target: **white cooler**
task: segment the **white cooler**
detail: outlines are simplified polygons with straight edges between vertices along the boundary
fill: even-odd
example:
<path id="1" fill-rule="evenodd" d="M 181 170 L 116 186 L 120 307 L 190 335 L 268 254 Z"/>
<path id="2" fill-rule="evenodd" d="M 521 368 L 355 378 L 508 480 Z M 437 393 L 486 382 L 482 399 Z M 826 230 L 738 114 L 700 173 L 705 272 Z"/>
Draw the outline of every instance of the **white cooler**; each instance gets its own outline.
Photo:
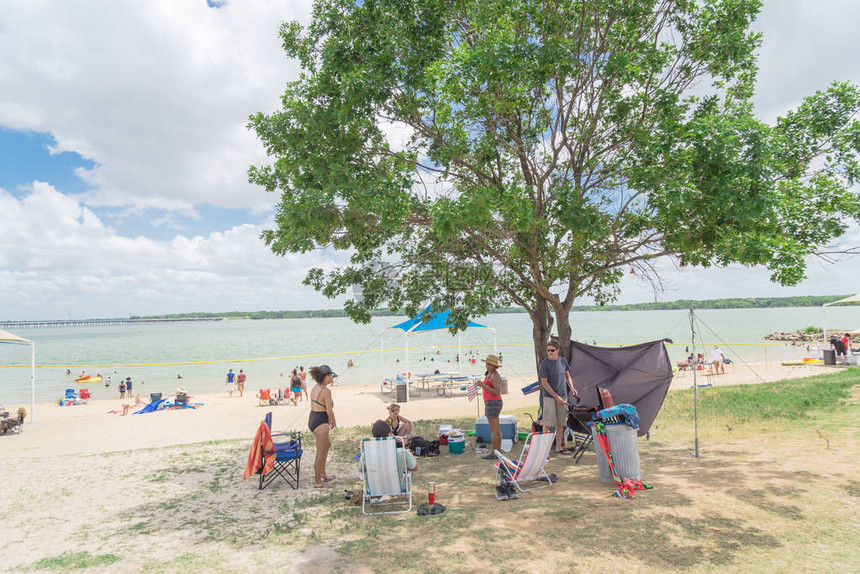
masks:
<path id="1" fill-rule="evenodd" d="M 502 433 L 502 439 L 514 442 L 517 440 L 517 422 L 515 416 L 502 414 L 499 418 L 500 426 Z M 476 419 L 475 428 L 476 436 L 481 438 L 486 443 L 491 442 L 491 435 L 489 425 L 486 416 L 482 416 Z"/>

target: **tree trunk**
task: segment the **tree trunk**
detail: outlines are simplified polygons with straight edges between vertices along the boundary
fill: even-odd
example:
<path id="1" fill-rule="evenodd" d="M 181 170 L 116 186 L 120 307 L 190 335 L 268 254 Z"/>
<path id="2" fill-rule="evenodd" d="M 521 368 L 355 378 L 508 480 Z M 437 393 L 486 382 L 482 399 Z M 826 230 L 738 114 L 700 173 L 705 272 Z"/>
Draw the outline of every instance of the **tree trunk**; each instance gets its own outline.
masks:
<path id="1" fill-rule="evenodd" d="M 533 337 L 536 365 L 536 372 L 539 368 L 540 362 L 547 356 L 546 345 L 550 338 L 554 321 L 548 302 L 538 297 L 534 312 L 530 314 L 533 324 Z"/>
<path id="2" fill-rule="evenodd" d="M 557 327 L 558 341 L 560 345 L 560 356 L 564 356 L 570 363 L 570 344 L 572 332 L 569 315 L 569 310 L 563 308 L 555 307 L 555 318 Z"/>

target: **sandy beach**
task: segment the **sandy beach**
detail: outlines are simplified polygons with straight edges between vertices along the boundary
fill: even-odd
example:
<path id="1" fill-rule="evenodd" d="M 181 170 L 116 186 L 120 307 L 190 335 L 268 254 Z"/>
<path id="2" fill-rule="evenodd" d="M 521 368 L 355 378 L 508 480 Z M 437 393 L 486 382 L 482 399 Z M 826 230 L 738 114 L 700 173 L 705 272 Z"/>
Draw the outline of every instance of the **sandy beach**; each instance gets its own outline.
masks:
<path id="1" fill-rule="evenodd" d="M 0 459 L 17 457 L 36 452 L 41 456 L 64 454 L 98 454 L 228 439 L 252 438 L 261 419 L 267 411 L 273 411 L 273 427 L 278 430 L 306 430 L 309 407 L 308 401 L 298 405 L 262 406 L 255 396 L 257 389 L 246 389 L 244 397 L 227 397 L 226 393 L 197 395 L 189 388 L 193 403 L 203 403 L 200 408 L 164 411 L 146 414 L 121 416 L 114 413 L 122 408 L 121 399 L 97 400 L 81 405 L 60 407 L 53 403 L 37 404 L 35 422 L 27 420 L 22 435 L 0 437 Z M 340 427 L 367 425 L 386 415 L 385 406 L 394 400 L 390 393 L 381 394 L 379 385 L 361 386 L 336 386 L 332 387 L 337 422 Z M 714 376 L 702 371 L 697 373 L 697 383 L 719 385 L 750 384 L 816 375 L 834 371 L 839 368 L 819 365 L 791 367 L 775 363 L 729 366 L 727 373 Z M 432 388 L 403 405 L 403 415 L 412 420 L 439 419 L 477 415 L 477 401 L 469 402 L 464 391 L 459 391 L 452 397 L 441 397 Z M 533 381 L 512 377 L 509 381 L 509 393 L 504 396 L 505 409 L 537 408 L 537 394 L 523 395 L 520 389 Z M 677 373 L 669 390 L 691 388 L 693 380 L 692 371 Z M 11 412 L 22 405 L 6 405 Z M 332 439 L 337 442 L 337 430 Z"/>
<path id="2" fill-rule="evenodd" d="M 839 451 L 825 451 L 810 432 L 802 458 L 789 446 L 737 436 L 737 442 L 708 443 L 709 457 L 691 465 L 687 446 L 661 442 L 659 434 L 641 443 L 644 474 L 658 486 L 632 505 L 611 497 L 611 487 L 597 480 L 596 457 L 588 452 L 579 466 L 557 456 L 547 463 L 560 479 L 557 487 L 522 496 L 516 505 L 503 506 L 493 496 L 493 466 L 473 456 L 421 459 L 418 492 L 432 479 L 450 510 L 435 524 L 411 512 L 394 518 L 366 517 L 343 501 L 342 490 L 360 485 L 353 458 L 359 438 L 393 398 L 376 387 L 335 386 L 333 390 L 339 429 L 332 433 L 334 445 L 327 469 L 339 476 L 336 487 L 325 492 L 310 487 L 314 445 L 308 445 L 303 459 L 301 488 L 296 491 L 282 483 L 260 492 L 256 478 L 241 480 L 249 445 L 263 415 L 272 410 L 274 430 L 306 429 L 308 406 L 261 406 L 250 388 L 242 398 L 216 394 L 192 397 L 201 408 L 122 416 L 120 399 L 96 401 L 76 406 L 38 405 L 35 423 L 27 422 L 23 434 L 0 436 L 0 460 L 5 473 L 0 488 L 6 511 L 0 518 L 0 570 L 52 571 L 74 568 L 104 572 L 243 572 L 265 570 L 291 572 L 370 571 L 347 547 L 367 545 L 377 523 L 398 530 L 397 537 L 437 537 L 433 524 L 449 525 L 465 537 L 459 545 L 432 547 L 445 555 L 432 564 L 449 564 L 445 572 L 486 571 L 500 552 L 519 565 L 510 571 L 533 571 L 534 563 L 503 542 L 482 553 L 483 537 L 468 524 L 510 533 L 559 504 L 574 514 L 582 507 L 594 518 L 612 512 L 620 525 L 641 517 L 648 532 L 667 529 L 651 515 L 657 502 L 678 515 L 674 520 L 699 520 L 707 533 L 720 523 L 719 545 L 727 535 L 733 544 L 749 539 L 749 528 L 730 529 L 708 501 L 701 507 L 685 502 L 700 495 L 703 483 L 713 489 L 731 475 L 735 483 L 747 482 L 762 489 L 760 472 L 751 473 L 744 454 L 736 461 L 730 452 L 750 446 L 781 452 L 777 460 L 769 451 L 755 466 L 776 464 L 770 485 L 774 493 L 830 464 Z M 758 383 L 830 373 L 839 367 L 760 365 L 739 366 L 725 375 L 696 377 L 699 384 L 729 385 Z M 479 408 L 461 391 L 449 399 L 430 391 L 403 405 L 402 414 L 413 420 L 471 419 Z M 523 395 L 519 389 L 532 381 L 510 379 L 504 408 L 537 410 L 537 394 Z M 564 572 L 570 555 L 552 542 L 539 550 L 541 567 Z M 614 557 L 585 558 L 586 571 L 625 568 Z M 713 493 L 717 508 L 735 508 L 734 494 Z M 600 525 L 577 518 L 565 527 L 592 532 Z M 673 389 L 691 388 L 693 378 L 688 372 L 676 375 Z M 331 528 L 335 523 L 341 534 L 337 542 L 314 528 Z M 666 564 L 686 564 L 684 554 L 669 553 Z M 746 519 L 752 524 L 773 524 L 756 515 Z M 282 541 L 298 537 L 303 542 L 295 549 Z M 67 566 L 77 559 L 92 560 L 86 566 Z M 852 443 L 840 440 L 837 448 L 852 448 Z M 418 566 L 390 571 L 426 571 Z M 276 546 L 260 546 L 260 541 L 278 541 Z M 376 553 L 375 547 L 357 551 Z M 450 564 L 450 553 L 460 562 Z"/>

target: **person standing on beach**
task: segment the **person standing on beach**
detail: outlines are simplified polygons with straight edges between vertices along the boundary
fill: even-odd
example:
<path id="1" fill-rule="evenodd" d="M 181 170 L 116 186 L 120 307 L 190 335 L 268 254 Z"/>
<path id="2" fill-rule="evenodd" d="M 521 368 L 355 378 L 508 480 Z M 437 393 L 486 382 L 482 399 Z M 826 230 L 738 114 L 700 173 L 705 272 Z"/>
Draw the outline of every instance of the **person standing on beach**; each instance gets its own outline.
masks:
<path id="1" fill-rule="evenodd" d="M 569 387 L 571 396 L 577 396 L 567 360 L 558 354 L 560 347 L 557 341 L 551 339 L 547 345 L 548 356 L 541 361 L 539 368 L 539 378 L 541 386 L 542 415 L 543 419 L 542 424 L 546 433 L 555 427 L 556 452 L 562 454 L 570 454 L 571 450 L 565 449 L 563 441 L 563 430 L 567 423 Z"/>
<path id="2" fill-rule="evenodd" d="M 125 381 L 126 392 L 127 392 L 129 398 L 133 397 L 132 396 L 133 383 L 131 377 L 127 377 Z"/>
<path id="3" fill-rule="evenodd" d="M 246 379 L 246 375 L 241 368 L 237 377 L 237 384 L 238 390 L 240 394 L 240 397 L 243 397 L 244 388 Z"/>
<path id="4" fill-rule="evenodd" d="M 314 464 L 314 488 L 323 488 L 331 486 L 330 484 L 336 477 L 326 473 L 325 467 L 328 453 L 331 447 L 330 431 L 336 429 L 336 424 L 331 390 L 329 388 L 335 375 L 327 364 L 310 368 L 310 374 L 317 384 L 310 392 L 311 411 L 309 415 L 308 428 L 316 436 L 316 452 Z"/>
<path id="5" fill-rule="evenodd" d="M 830 340 L 830 344 L 836 352 L 836 360 L 837 364 L 847 364 L 847 351 L 845 346 L 841 339 L 833 335 Z"/>
<path id="6" fill-rule="evenodd" d="M 725 374 L 724 356 L 720 348 L 715 344 L 713 347 L 712 355 L 713 369 L 714 374 Z"/>
<path id="7" fill-rule="evenodd" d="M 482 389 L 485 408 L 485 413 L 491 433 L 491 447 L 492 451 L 500 451 L 502 436 L 500 425 L 500 415 L 503 404 L 501 393 L 501 378 L 498 372 L 500 365 L 499 357 L 491 354 L 485 359 L 486 371 L 484 380 L 474 382 Z M 497 458 L 494 452 L 490 452 L 482 456 L 483 459 L 496 460 Z"/>
<path id="8" fill-rule="evenodd" d="M 120 398 L 123 399 L 125 398 L 126 388 L 125 381 L 121 380 L 120 384 L 118 389 L 120 394 Z"/>
<path id="9" fill-rule="evenodd" d="M 299 375 L 301 382 L 301 390 L 304 397 L 304 400 L 308 400 L 307 382 L 306 381 L 307 374 L 304 370 L 304 366 L 299 366 Z"/>
<path id="10" fill-rule="evenodd" d="M 296 369 L 293 369 L 290 380 L 290 386 L 291 398 L 294 405 L 296 405 L 301 399 L 301 380 Z"/>
<path id="11" fill-rule="evenodd" d="M 232 394 L 234 390 L 235 382 L 234 383 L 235 378 L 235 374 L 234 374 L 232 369 L 229 370 L 226 376 L 226 387 L 228 394 L 228 398 L 232 398 Z"/>

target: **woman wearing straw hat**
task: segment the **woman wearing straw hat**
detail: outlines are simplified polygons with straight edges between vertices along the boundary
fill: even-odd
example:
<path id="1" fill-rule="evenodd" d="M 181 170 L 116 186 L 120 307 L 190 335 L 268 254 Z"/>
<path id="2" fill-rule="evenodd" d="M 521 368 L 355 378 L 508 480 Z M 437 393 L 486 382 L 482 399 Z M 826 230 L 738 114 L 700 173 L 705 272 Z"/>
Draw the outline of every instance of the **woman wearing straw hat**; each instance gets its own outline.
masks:
<path id="1" fill-rule="evenodd" d="M 501 450 L 502 436 L 499 419 L 503 404 L 501 394 L 501 378 L 498 372 L 500 365 L 498 356 L 490 354 L 485 360 L 486 369 L 484 381 L 476 381 L 476 385 L 482 388 L 485 407 L 485 413 L 491 433 L 491 440 L 492 450 L 481 458 L 489 460 L 497 460 L 492 451 Z"/>

